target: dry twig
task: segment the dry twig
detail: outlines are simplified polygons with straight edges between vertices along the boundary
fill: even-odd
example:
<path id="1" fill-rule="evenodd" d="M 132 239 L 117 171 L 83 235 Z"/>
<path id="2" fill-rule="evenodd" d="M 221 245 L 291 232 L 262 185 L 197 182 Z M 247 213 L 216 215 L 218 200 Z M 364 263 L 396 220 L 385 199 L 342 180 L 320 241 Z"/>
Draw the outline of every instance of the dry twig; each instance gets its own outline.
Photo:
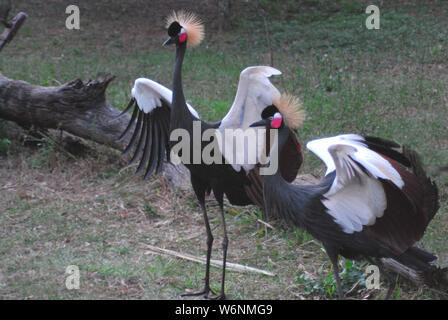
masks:
<path id="1" fill-rule="evenodd" d="M 197 257 L 189 254 L 185 254 L 181 253 L 171 250 L 161 248 L 149 245 L 145 245 L 149 250 L 143 253 L 148 254 L 152 254 L 157 253 L 164 254 L 191 261 L 200 263 L 205 264 L 206 262 L 204 258 Z M 227 262 L 226 265 L 227 270 L 235 271 L 240 272 L 250 272 L 262 274 L 269 276 L 276 276 L 274 273 L 256 268 L 229 262 Z M 216 267 L 222 268 L 222 261 L 218 260 L 211 259 L 210 264 Z"/>

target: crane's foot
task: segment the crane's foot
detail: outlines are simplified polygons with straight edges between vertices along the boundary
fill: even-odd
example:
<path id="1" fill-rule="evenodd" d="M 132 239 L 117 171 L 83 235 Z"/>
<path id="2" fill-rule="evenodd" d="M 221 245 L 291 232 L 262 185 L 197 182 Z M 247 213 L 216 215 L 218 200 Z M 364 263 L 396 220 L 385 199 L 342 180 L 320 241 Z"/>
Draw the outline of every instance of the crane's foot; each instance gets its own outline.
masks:
<path id="1" fill-rule="evenodd" d="M 214 297 L 208 298 L 211 300 L 226 300 L 227 298 L 225 294 L 219 294 L 221 295 L 217 295 Z"/>
<path id="2" fill-rule="evenodd" d="M 186 297 L 201 296 L 201 295 L 206 299 L 214 299 L 214 297 L 210 297 L 210 294 L 217 296 L 217 295 L 211 288 L 207 287 L 204 288 L 204 289 L 198 292 L 188 293 L 183 294 L 179 295 L 182 297 Z"/>

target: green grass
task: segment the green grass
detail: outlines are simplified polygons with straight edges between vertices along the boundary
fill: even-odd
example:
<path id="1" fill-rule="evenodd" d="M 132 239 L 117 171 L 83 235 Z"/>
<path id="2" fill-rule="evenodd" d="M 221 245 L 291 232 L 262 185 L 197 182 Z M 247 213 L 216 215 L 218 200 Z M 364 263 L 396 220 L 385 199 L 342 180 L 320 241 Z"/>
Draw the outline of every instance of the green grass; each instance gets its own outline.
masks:
<path id="1" fill-rule="evenodd" d="M 0 293 L 3 298 L 84 299 L 96 298 L 175 299 L 188 289 L 195 290 L 202 287 L 204 268 L 201 264 L 147 252 L 146 244 L 205 257 L 205 232 L 199 207 L 192 193 L 167 188 L 163 179 L 141 180 L 113 150 L 91 144 L 92 152 L 85 158 L 75 158 L 59 149 L 50 135 L 35 149 L 23 146 L 21 140 L 10 136 L 8 124 L 0 120 Z M 381 7 L 381 30 L 367 30 L 364 26 L 366 1 L 307 1 L 294 2 L 258 2 L 266 10 L 274 56 L 274 66 L 284 73 L 272 81 L 280 90 L 300 95 L 307 113 L 307 120 L 297 134 L 304 145 L 311 138 L 350 132 L 380 136 L 407 144 L 421 153 L 428 172 L 433 175 L 436 167 L 448 163 L 448 64 L 448 4 L 440 0 L 423 5 L 417 1 L 395 2 Z M 163 28 L 163 15 L 170 7 L 157 2 L 160 8 L 149 22 L 147 9 L 137 11 L 139 0 L 110 5 L 85 3 L 81 5 L 81 31 L 70 31 L 64 28 L 64 4 L 54 0 L 43 5 L 17 0 L 15 10 L 28 12 L 30 17 L 11 44 L 4 48 L 0 56 L 0 70 L 7 77 L 47 86 L 55 86 L 78 77 L 86 80 L 104 71 L 118 75 L 107 90 L 107 98 L 114 105 L 122 108 L 127 104 L 134 78 L 146 76 L 170 87 L 174 54 L 173 49 L 160 46 L 167 36 Z M 256 209 L 226 206 L 226 219 L 229 230 L 229 261 L 253 266 L 276 273 L 276 277 L 229 272 L 226 283 L 228 296 L 235 299 L 334 299 L 334 281 L 331 265 L 319 242 L 301 230 L 286 230 L 276 223 L 273 230 L 258 222 L 261 213 Z M 270 64 L 263 20 L 250 8 L 242 5 L 232 18 L 233 30 L 219 34 L 207 26 L 204 44 L 187 52 L 183 72 L 186 97 L 205 119 L 216 121 L 225 115 L 232 103 L 241 70 L 250 65 Z M 448 229 L 448 176 L 436 176 L 442 206 L 419 244 L 437 254 L 441 265 L 448 266 L 446 233 Z M 433 299 L 443 297 L 426 288 L 420 288 L 402 280 L 393 296 L 398 299 Z M 346 290 L 350 289 L 362 275 L 366 265 L 341 259 L 340 268 L 345 270 Z M 209 200 L 210 219 L 216 233 L 213 258 L 220 259 L 220 220 L 216 203 Z M 65 285 L 65 267 L 72 264 L 80 266 L 81 290 L 66 290 Z M 302 173 L 324 174 L 325 170 L 320 160 L 306 150 Z M 349 297 L 377 299 L 384 298 L 388 283 L 383 282 L 381 291 L 370 292 L 359 284 Z M 220 270 L 212 268 L 212 288 L 219 290 Z"/>

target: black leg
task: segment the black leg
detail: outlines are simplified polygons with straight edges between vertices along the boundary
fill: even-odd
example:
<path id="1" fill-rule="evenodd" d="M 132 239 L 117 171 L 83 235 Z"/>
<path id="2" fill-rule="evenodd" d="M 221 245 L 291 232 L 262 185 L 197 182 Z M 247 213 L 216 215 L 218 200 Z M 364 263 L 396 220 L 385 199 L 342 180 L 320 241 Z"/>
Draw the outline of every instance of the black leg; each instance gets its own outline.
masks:
<path id="1" fill-rule="evenodd" d="M 385 300 L 389 300 L 391 296 L 395 289 L 395 286 L 396 280 L 398 276 L 393 279 L 393 277 L 390 277 L 387 273 L 383 271 L 383 273 L 388 280 L 389 284 L 389 287 L 386 295 Z"/>
<path id="2" fill-rule="evenodd" d="M 369 258 L 368 260 L 370 263 L 378 266 L 381 272 L 381 275 L 385 275 L 384 276 L 389 284 L 388 290 L 386 295 L 385 300 L 389 300 L 391 296 L 395 289 L 396 277 L 390 276 L 385 270 L 384 264 L 382 263 L 380 259 L 375 259 L 375 261 Z"/>
<path id="3" fill-rule="evenodd" d="M 207 248 L 206 265 L 205 284 L 203 290 L 195 293 L 189 293 L 180 295 L 183 297 L 186 296 L 195 296 L 204 295 L 205 298 L 209 298 L 209 293 L 211 292 L 214 294 L 210 287 L 210 263 L 213 241 L 213 237 L 210 226 L 206 209 L 204 201 L 200 201 L 200 203 L 206 228 L 207 238 Z"/>
<path id="4" fill-rule="evenodd" d="M 333 269 L 334 275 L 336 279 L 338 290 L 338 296 L 340 300 L 344 300 L 345 296 L 343 290 L 340 280 L 339 274 L 338 259 L 338 255 L 335 251 L 330 248 L 326 246 L 324 246 L 327 253 L 333 265 Z"/>
<path id="5" fill-rule="evenodd" d="M 223 195 L 217 196 L 215 195 L 219 204 L 221 219 L 222 219 L 223 231 L 222 250 L 223 248 L 223 264 L 222 273 L 221 286 L 221 290 L 219 296 L 215 299 L 226 299 L 225 292 L 225 280 L 226 266 L 226 262 L 228 243 L 228 239 L 226 225 L 224 212 L 223 205 Z"/>
<path id="6" fill-rule="evenodd" d="M 339 273 L 338 260 L 336 256 L 336 260 L 333 262 L 334 273 L 337 283 L 338 291 L 338 295 L 340 300 L 344 300 L 345 298 L 345 297 L 340 280 Z"/>

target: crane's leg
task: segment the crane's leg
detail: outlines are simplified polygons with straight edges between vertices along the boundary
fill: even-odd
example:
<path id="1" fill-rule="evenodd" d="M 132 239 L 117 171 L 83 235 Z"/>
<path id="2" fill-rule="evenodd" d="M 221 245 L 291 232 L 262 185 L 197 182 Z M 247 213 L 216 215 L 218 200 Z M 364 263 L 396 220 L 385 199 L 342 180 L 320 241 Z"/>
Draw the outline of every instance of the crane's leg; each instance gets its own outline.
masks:
<path id="1" fill-rule="evenodd" d="M 333 269 L 334 275 L 336 279 L 338 290 L 338 296 L 340 300 L 344 300 L 346 298 L 345 297 L 340 280 L 339 274 L 338 259 L 338 253 L 330 247 L 328 247 L 324 245 L 324 247 L 333 265 Z"/>
<path id="2" fill-rule="evenodd" d="M 387 274 L 387 272 L 383 272 L 383 273 L 388 280 L 389 284 L 389 287 L 386 295 L 385 300 L 389 300 L 391 296 L 395 289 L 395 285 L 397 281 L 398 275 L 396 275 L 395 279 Z"/>
<path id="3" fill-rule="evenodd" d="M 218 202 L 222 221 L 223 233 L 222 247 L 223 253 L 223 266 L 222 270 L 221 289 L 220 294 L 214 299 L 226 299 L 225 292 L 225 280 L 226 266 L 226 262 L 228 243 L 228 239 L 226 225 L 224 212 L 223 205 L 223 193 L 216 193 L 215 191 L 215 196 Z"/>
<path id="4" fill-rule="evenodd" d="M 209 293 L 215 294 L 210 287 L 210 263 L 212 248 L 213 241 L 213 237 L 210 226 L 206 209 L 205 204 L 205 199 L 199 199 L 201 207 L 206 228 L 207 238 L 206 242 L 207 246 L 206 267 L 205 282 L 204 289 L 201 291 L 193 293 L 188 293 L 180 295 L 183 297 L 188 296 L 195 296 L 204 295 L 205 298 L 209 298 Z"/>
<path id="5" fill-rule="evenodd" d="M 385 270 L 384 264 L 382 263 L 380 259 L 376 259 L 374 260 L 370 258 L 367 258 L 370 264 L 377 265 L 381 271 L 381 275 L 385 275 L 384 276 L 389 284 L 388 290 L 386 294 L 385 300 L 389 300 L 391 296 L 395 289 L 395 286 L 398 275 L 397 276 L 397 277 L 390 276 Z"/>

